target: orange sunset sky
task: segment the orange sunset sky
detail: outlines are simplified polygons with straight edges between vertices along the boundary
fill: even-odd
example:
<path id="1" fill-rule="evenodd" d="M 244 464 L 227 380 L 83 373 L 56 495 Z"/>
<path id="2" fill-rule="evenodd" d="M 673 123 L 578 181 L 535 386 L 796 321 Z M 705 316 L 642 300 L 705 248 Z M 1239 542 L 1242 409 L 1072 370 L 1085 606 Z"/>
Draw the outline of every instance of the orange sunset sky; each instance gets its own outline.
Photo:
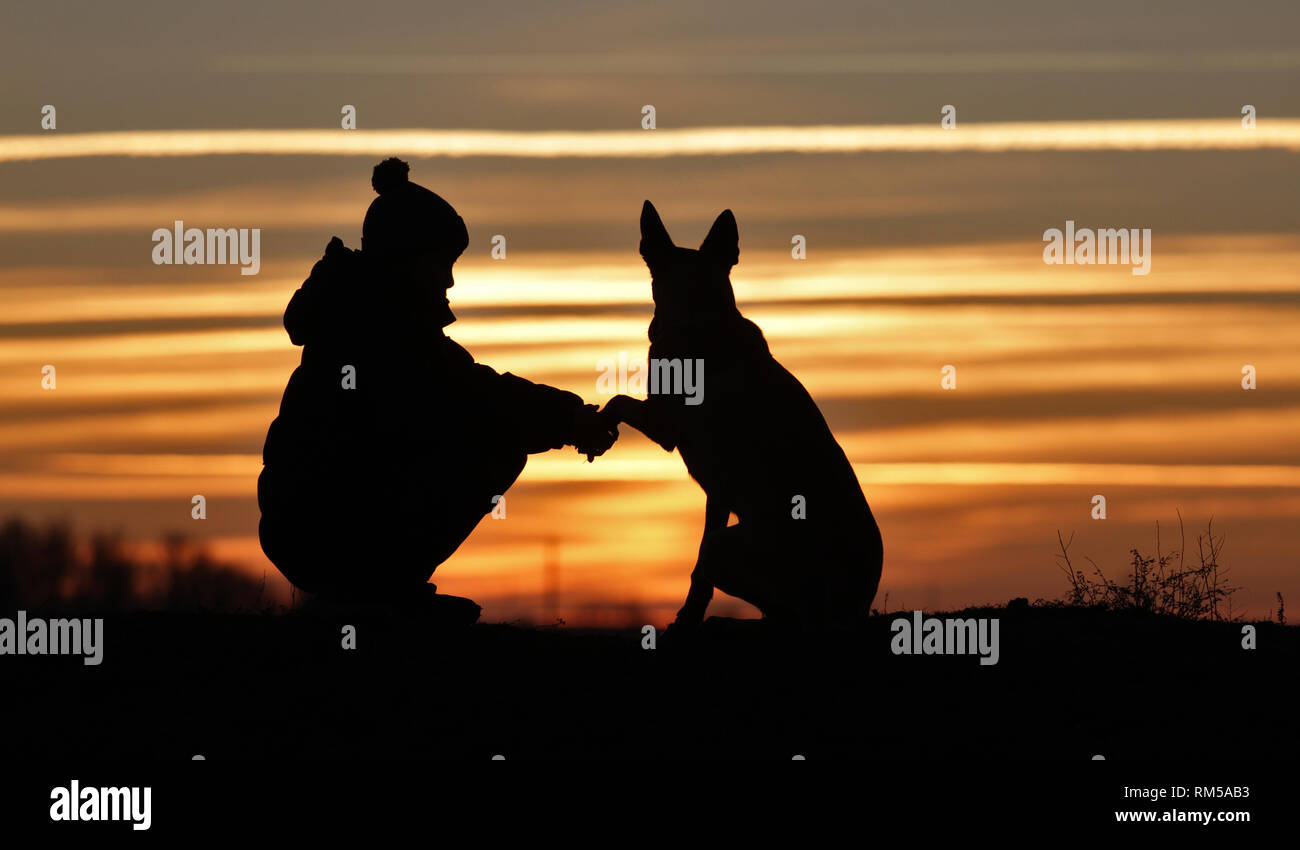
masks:
<path id="1" fill-rule="evenodd" d="M 742 255 L 732 277 L 740 309 L 763 328 L 775 356 L 808 387 L 854 465 L 884 535 L 888 608 L 940 608 L 1062 594 L 1066 585 L 1054 562 L 1057 529 L 1117 579 L 1132 548 L 1177 547 L 1180 511 L 1191 543 L 1212 516 L 1241 612 L 1267 617 L 1277 592 L 1300 600 L 1296 539 L 1300 526 L 1300 231 L 1300 15 L 1294 3 L 936 3 L 752 3 L 741 16 L 674 0 L 647 13 L 605 3 L 368 4 L 364 17 L 328 3 L 302 10 L 240 0 L 210 9 L 86 5 L 63 17 L 15 8 L 0 43 L 0 515 L 71 520 L 79 531 L 119 529 L 144 550 L 167 531 L 192 534 L 287 597 L 287 585 L 259 550 L 255 490 L 264 435 L 299 356 L 280 323 L 283 309 L 333 235 L 358 248 L 372 164 L 390 154 L 410 160 L 412 178 L 447 198 L 468 222 L 471 246 L 456 266 L 451 335 L 483 362 L 600 402 L 598 360 L 645 354 L 650 279 L 637 253 L 639 205 L 653 199 L 677 243 L 694 247 L 722 208 L 736 212 Z M 591 465 L 570 449 L 535 457 L 507 498 L 507 520 L 487 520 L 433 578 L 442 591 L 475 597 L 488 619 L 618 625 L 666 621 L 684 596 L 702 525 L 704 498 L 679 461 L 625 427 L 620 443 Z M 262 228 L 260 273 L 244 277 L 234 265 L 153 265 L 151 232 L 178 219 L 191 227 Z M 1043 230 L 1077 226 L 1152 229 L 1152 273 L 1135 277 L 1125 265 L 1044 265 Z M 754 616 L 748 605 L 719 595 L 714 612 Z M 208 497 L 208 519 L 190 519 L 192 495 Z M 342 106 L 356 106 L 358 130 L 340 129 Z M 940 389 L 943 365 L 957 366 L 957 390 Z M 57 390 L 41 389 L 42 365 L 57 366 Z M 1107 496 L 1107 519 L 1090 518 L 1093 494 Z M 44 104 L 57 107 L 57 129 L 40 129 Z M 956 106 L 957 129 L 938 126 L 945 104 Z M 507 237 L 506 259 L 489 257 L 494 234 Z M 790 257 L 792 235 L 806 237 L 807 259 Z M 1258 389 L 1241 388 L 1243 365 L 1256 367 Z M 643 105 L 655 106 L 657 129 L 641 129 Z M 1246 104 L 1258 111 L 1254 130 L 1241 126 Z"/>

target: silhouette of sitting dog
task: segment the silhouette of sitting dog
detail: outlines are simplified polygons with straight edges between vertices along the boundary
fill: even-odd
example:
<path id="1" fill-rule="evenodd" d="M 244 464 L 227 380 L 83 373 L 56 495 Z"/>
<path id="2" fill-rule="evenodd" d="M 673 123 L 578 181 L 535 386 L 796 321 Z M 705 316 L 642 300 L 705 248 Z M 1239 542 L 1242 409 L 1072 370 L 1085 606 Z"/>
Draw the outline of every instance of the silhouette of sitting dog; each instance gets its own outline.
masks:
<path id="1" fill-rule="evenodd" d="M 650 271 L 654 313 L 649 329 L 649 361 L 652 374 L 658 361 L 702 361 L 705 379 L 697 400 L 659 390 L 644 401 L 616 395 L 601 412 L 613 422 L 626 422 L 669 451 L 678 449 L 690 474 L 707 493 L 705 528 L 687 596 L 673 627 L 690 627 L 701 623 L 715 588 L 756 605 L 765 617 L 815 627 L 852 625 L 868 614 L 882 574 L 883 539 L 853 469 L 811 396 L 797 379 L 772 357 L 761 330 L 738 311 L 729 276 L 739 257 L 737 225 L 730 209 L 720 214 L 698 250 L 675 247 L 653 205 L 647 200 L 642 209 L 640 251 Z M 730 513 L 736 514 L 739 524 L 727 526 Z"/>
<path id="2" fill-rule="evenodd" d="M 452 265 L 469 244 L 465 222 L 445 200 L 407 179 L 408 165 L 391 158 L 375 166 L 372 185 L 379 194 L 365 215 L 361 251 L 350 250 L 335 236 L 285 310 L 284 324 L 293 344 L 303 346 L 302 361 L 288 382 L 277 418 L 269 425 L 258 489 L 260 543 L 267 556 L 296 587 L 336 602 L 433 603 L 431 575 L 460 545 L 523 471 L 528 455 L 572 444 L 590 459 L 608 449 L 618 433 L 576 395 L 480 365 L 442 330 L 455 320 L 446 293 L 453 285 Z M 476 620 L 480 607 L 469 601 L 440 595 L 441 613 L 452 619 Z"/>

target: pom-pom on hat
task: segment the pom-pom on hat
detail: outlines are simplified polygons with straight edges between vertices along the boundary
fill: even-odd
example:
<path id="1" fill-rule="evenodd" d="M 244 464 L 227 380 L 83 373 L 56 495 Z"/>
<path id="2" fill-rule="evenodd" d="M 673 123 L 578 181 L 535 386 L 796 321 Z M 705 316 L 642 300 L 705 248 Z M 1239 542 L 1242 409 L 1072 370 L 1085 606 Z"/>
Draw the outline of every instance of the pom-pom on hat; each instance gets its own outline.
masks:
<path id="1" fill-rule="evenodd" d="M 409 164 L 395 157 L 384 160 L 374 167 L 371 183 L 378 196 L 367 210 L 362 229 L 363 252 L 383 257 L 400 257 L 430 251 L 453 262 L 468 246 L 468 234 L 464 221 L 444 199 L 424 187 L 409 181 Z"/>

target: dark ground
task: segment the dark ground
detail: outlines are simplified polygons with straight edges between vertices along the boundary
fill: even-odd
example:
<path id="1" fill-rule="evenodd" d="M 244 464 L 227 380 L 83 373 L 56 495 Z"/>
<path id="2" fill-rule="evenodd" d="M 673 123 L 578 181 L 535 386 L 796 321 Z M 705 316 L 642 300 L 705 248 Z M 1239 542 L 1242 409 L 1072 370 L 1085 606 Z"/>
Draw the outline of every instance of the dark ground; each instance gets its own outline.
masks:
<path id="1" fill-rule="evenodd" d="M 484 624 L 447 632 L 409 618 L 312 614 L 122 614 L 105 621 L 103 665 L 85 667 L 79 658 L 5 656 L 3 709 L 9 757 L 254 759 L 389 757 L 420 759 L 744 757 L 766 759 L 905 758 L 1058 759 L 1254 759 L 1294 763 L 1300 751 L 1293 694 L 1300 660 L 1300 628 L 1259 623 L 1258 650 L 1241 649 L 1241 624 L 1199 622 L 1075 609 L 1024 607 L 969 610 L 965 615 L 1001 617 L 1001 663 L 981 667 L 976 657 L 893 656 L 888 616 L 877 616 L 860 634 L 813 638 L 786 634 L 757 621 L 711 621 L 693 641 L 642 649 L 640 631 L 594 631 Z M 356 650 L 341 649 L 341 626 L 357 625 Z"/>

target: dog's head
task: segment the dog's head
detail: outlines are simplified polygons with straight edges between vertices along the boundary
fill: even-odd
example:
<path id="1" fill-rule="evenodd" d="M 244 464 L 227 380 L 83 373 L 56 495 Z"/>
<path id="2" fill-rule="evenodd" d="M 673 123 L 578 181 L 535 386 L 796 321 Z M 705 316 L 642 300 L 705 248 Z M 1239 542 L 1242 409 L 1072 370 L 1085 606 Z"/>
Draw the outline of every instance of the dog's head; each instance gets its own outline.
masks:
<path id="1" fill-rule="evenodd" d="M 656 317 L 672 321 L 680 321 L 711 314 L 736 311 L 735 298 L 729 278 L 730 269 L 738 263 L 738 232 L 735 218 L 730 210 L 723 211 L 717 218 L 698 250 L 675 246 L 654 206 L 647 199 L 643 206 L 640 222 L 641 233 L 640 252 L 651 272 L 653 297 Z"/>

